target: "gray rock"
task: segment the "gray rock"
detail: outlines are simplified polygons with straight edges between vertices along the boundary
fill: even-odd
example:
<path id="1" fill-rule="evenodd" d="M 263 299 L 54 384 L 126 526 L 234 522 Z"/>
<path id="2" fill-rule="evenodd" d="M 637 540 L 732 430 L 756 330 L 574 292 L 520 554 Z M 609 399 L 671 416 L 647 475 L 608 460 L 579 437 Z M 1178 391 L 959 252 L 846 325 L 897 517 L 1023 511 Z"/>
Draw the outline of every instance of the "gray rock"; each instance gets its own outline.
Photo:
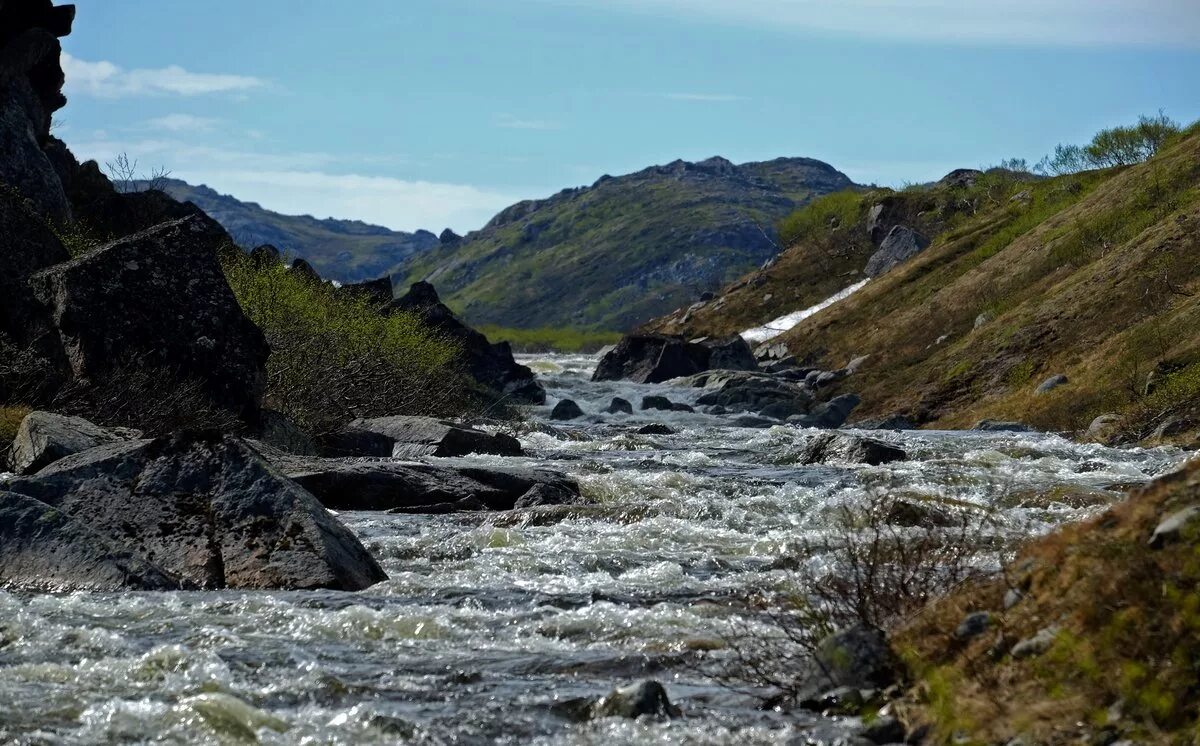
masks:
<path id="1" fill-rule="evenodd" d="M 939 187 L 956 190 L 970 188 L 974 187 L 979 177 L 984 176 L 983 172 L 977 169 L 956 169 L 945 176 L 937 183 Z"/>
<path id="2" fill-rule="evenodd" d="M 834 429 L 842 427 L 847 421 L 852 413 L 861 403 L 860 397 L 855 394 L 843 394 L 827 402 L 817 405 L 812 412 L 816 422 L 815 427 L 827 429 Z"/>
<path id="3" fill-rule="evenodd" d="M 930 244 L 929 240 L 907 226 L 897 225 L 891 230 L 883 241 L 878 251 L 870 258 L 864 271 L 868 277 L 877 277 L 887 272 L 925 250 Z"/>
<path id="4" fill-rule="evenodd" d="M 859 688 L 886 688 L 895 682 L 897 661 L 883 633 L 879 630 L 858 626 L 833 634 L 821 641 L 814 657 L 824 673 L 835 685 Z"/>
<path id="5" fill-rule="evenodd" d="M 216 255 L 228 236 L 213 220 L 198 216 L 164 224 L 97 249 L 78 258 L 34 274 L 29 283 L 50 312 L 73 375 L 80 380 L 103 380 L 127 363 L 171 373 L 184 372 L 201 386 L 213 404 L 253 421 L 266 383 L 265 365 L 269 349 L 261 331 L 244 315 L 224 276 Z"/>
<path id="6" fill-rule="evenodd" d="M 953 520 L 945 511 L 930 505 L 902 499 L 895 499 L 890 504 L 885 519 L 888 524 L 903 527 L 915 527 L 932 528 L 949 526 L 953 524 Z"/>
<path id="7" fill-rule="evenodd" d="M 482 510 L 503 511 L 543 505 L 574 505 L 583 503 L 578 484 L 558 472 L 530 469 L 504 469 L 442 464 L 405 463 L 389 460 L 291 458 L 274 454 L 270 459 L 280 471 L 314 495 L 325 507 L 336 510 L 391 511 L 417 513 L 440 513 Z"/>
<path id="8" fill-rule="evenodd" d="M 1186 419 L 1174 417 L 1168 417 L 1158 425 L 1150 437 L 1151 442 L 1160 441 L 1186 433 L 1194 424 Z"/>
<path id="9" fill-rule="evenodd" d="M 258 432 L 258 440 L 272 447 L 291 454 L 305 456 L 314 456 L 319 455 L 319 448 L 312 438 L 287 416 L 277 411 L 264 409 L 261 414 Z"/>
<path id="10" fill-rule="evenodd" d="M 982 312 L 976 318 L 973 327 L 975 329 L 979 329 L 986 325 L 994 320 L 994 314 L 987 312 Z"/>
<path id="11" fill-rule="evenodd" d="M 900 744 L 905 742 L 907 733 L 903 724 L 897 719 L 889 715 L 885 715 L 876 718 L 868 724 L 863 733 L 864 737 L 870 742 L 883 746 L 887 744 Z"/>
<path id="12" fill-rule="evenodd" d="M 1024 598 L 1024 594 L 1018 588 L 1009 588 L 1006 592 L 1003 601 L 1004 608 L 1006 611 L 1015 607 Z"/>
<path id="13" fill-rule="evenodd" d="M 799 706 L 803 709 L 821 713 L 827 715 L 847 715 L 856 714 L 866 705 L 866 699 L 859 687 L 849 686 L 842 686 L 822 692 L 813 697 L 801 700 Z"/>
<path id="14" fill-rule="evenodd" d="M 606 411 L 609 414 L 618 414 L 620 413 L 632 415 L 634 411 L 632 403 L 620 397 L 616 397 L 612 401 L 609 407 Z"/>
<path id="15" fill-rule="evenodd" d="M 1103 442 L 1108 440 L 1124 419 L 1120 415 L 1113 413 L 1108 413 L 1096 417 L 1089 426 L 1086 433 L 1087 437 L 1091 440 L 1099 442 Z"/>
<path id="16" fill-rule="evenodd" d="M 1177 542 L 1185 538 L 1195 539 L 1200 526 L 1200 505 L 1192 505 L 1178 511 L 1165 518 L 1156 528 L 1149 542 L 1151 548 L 1160 549 L 1169 544 Z"/>
<path id="17" fill-rule="evenodd" d="M 913 430 L 917 429 L 916 423 L 906 415 L 896 414 L 884 417 L 872 418 L 859 421 L 853 424 L 852 427 L 862 430 L 880 430 L 903 431 Z"/>
<path id="18" fill-rule="evenodd" d="M 1053 646 L 1061 628 L 1053 626 L 1042 629 L 1032 637 L 1018 642 L 1010 651 L 1013 658 L 1020 659 L 1038 656 L 1049 650 Z"/>
<path id="19" fill-rule="evenodd" d="M 786 400 L 772 403 L 762 409 L 759 414 L 764 417 L 773 418 L 779 420 L 786 420 L 791 417 L 798 415 L 807 415 L 811 406 L 811 402 L 800 400 Z"/>
<path id="20" fill-rule="evenodd" d="M 982 420 L 975 425 L 971 430 L 985 432 L 1015 432 L 1022 433 L 1035 432 L 1035 430 L 1029 426 L 1018 422 L 991 420 Z"/>
<path id="21" fill-rule="evenodd" d="M 673 403 L 665 397 L 659 396 L 647 396 L 642 399 L 641 406 L 641 410 L 645 411 L 649 410 L 660 411 L 672 411 L 674 407 Z"/>
<path id="22" fill-rule="evenodd" d="M 740 336 L 734 335 L 726 338 L 710 339 L 701 340 L 698 342 L 709 350 L 708 369 L 736 370 L 751 371 L 756 370 L 758 366 L 753 352 L 748 343 Z"/>
<path id="23" fill-rule="evenodd" d="M 428 417 L 410 416 L 394 416 L 355 420 L 339 432 L 325 439 L 322 450 L 328 455 L 338 456 L 417 458 L 426 456 L 443 457 L 457 457 L 472 454 L 485 454 L 503 456 L 522 456 L 523 452 L 519 442 L 513 437 L 502 434 L 491 434 L 463 425 Z"/>
<path id="24" fill-rule="evenodd" d="M 992 617 L 990 613 L 986 612 L 978 612 L 967 615 L 957 627 L 954 636 L 960 640 L 969 640 L 984 634 L 992 625 Z"/>
<path id="25" fill-rule="evenodd" d="M 675 402 L 671 406 L 671 411 L 689 413 L 695 413 L 695 408 L 687 404 Z"/>
<path id="26" fill-rule="evenodd" d="M 878 465 L 907 460 L 907 453 L 901 449 L 881 441 L 839 433 L 825 433 L 816 436 L 806 445 L 799 458 L 800 463 L 808 465 L 833 463 Z"/>
<path id="27" fill-rule="evenodd" d="M 1059 373 L 1049 378 L 1039 385 L 1035 392 L 1038 394 L 1045 394 L 1069 383 L 1068 377 Z"/>
<path id="28" fill-rule="evenodd" d="M 107 445 L 62 459 L 33 476 L 13 479 L 7 489 L 33 499 L 80 523 L 114 550 L 113 561 L 135 558 L 141 567 L 151 566 L 179 588 L 318 589 L 360 590 L 387 578 L 363 545 L 308 492 L 267 464 L 259 454 L 240 439 L 208 433 L 185 433 L 165 438 Z M 50 555 L 54 543 L 35 550 L 41 565 L 54 568 L 63 588 L 90 588 L 98 582 L 83 566 L 76 571 Z M 83 540 L 72 522 L 62 522 L 59 537 L 75 546 Z M 90 557 L 99 558 L 96 542 L 85 542 L 90 549 L 79 549 Z"/>
<path id="29" fill-rule="evenodd" d="M 577 403 L 569 399 L 565 399 L 558 402 L 550 414 L 550 419 L 554 421 L 568 421 L 578 419 L 583 417 L 584 413 Z"/>
<path id="30" fill-rule="evenodd" d="M 644 681 L 624 687 L 617 688 L 594 704 L 592 718 L 620 717 L 631 719 L 643 717 L 658 718 L 675 718 L 681 716 L 681 711 L 671 702 L 664 686 L 656 681 Z"/>
<path id="31" fill-rule="evenodd" d="M 686 342 L 682 338 L 659 335 L 631 335 L 622 339 L 615 348 L 602 357 L 593 376 L 593 381 L 629 380 L 640 383 L 660 383 L 671 379 L 697 374 L 710 368 L 711 350 L 702 344 Z"/>
<path id="32" fill-rule="evenodd" d="M 752 429 L 766 429 L 780 424 L 778 420 L 762 417 L 747 415 L 743 415 L 733 420 L 732 424 L 734 427 Z"/>
<path id="33" fill-rule="evenodd" d="M 811 391 L 804 386 L 761 373 L 740 372 L 734 373 L 723 372 L 705 377 L 703 387 L 709 391 L 696 400 L 700 406 L 721 406 L 731 411 L 760 411 L 770 405 L 780 403 L 794 403 L 798 411 L 808 411 L 813 399 Z"/>
<path id="34" fill-rule="evenodd" d="M 659 436 L 674 435 L 675 431 L 666 425 L 658 424 L 649 424 L 638 429 L 636 432 L 642 435 L 655 435 Z"/>
<path id="35" fill-rule="evenodd" d="M 141 438 L 140 432 L 121 429 L 111 430 L 99 427 L 85 419 L 41 411 L 35 411 L 26 416 L 21 424 L 13 444 L 10 459 L 11 470 L 18 475 L 29 475 L 65 457 L 103 445 Z"/>

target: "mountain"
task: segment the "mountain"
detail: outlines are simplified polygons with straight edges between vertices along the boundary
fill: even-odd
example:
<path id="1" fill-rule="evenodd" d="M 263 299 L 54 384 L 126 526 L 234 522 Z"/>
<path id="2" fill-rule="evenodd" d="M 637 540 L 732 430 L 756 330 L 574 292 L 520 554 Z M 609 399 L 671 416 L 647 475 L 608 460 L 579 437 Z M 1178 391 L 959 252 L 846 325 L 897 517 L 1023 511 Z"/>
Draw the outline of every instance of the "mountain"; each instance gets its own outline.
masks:
<path id="1" fill-rule="evenodd" d="M 851 180 L 825 162 L 798 158 L 737 165 L 719 157 L 696 163 L 680 161 L 619 177 L 604 176 L 591 186 L 566 190 L 545 200 L 521 202 L 501 212 L 488 225 L 456 242 L 444 242 L 427 253 L 414 255 L 397 281 L 429 280 L 469 322 L 522 328 L 565 327 L 599 330 L 626 330 L 713 290 L 773 257 L 778 251 L 774 223 L 816 196 L 853 187 Z"/>
<path id="2" fill-rule="evenodd" d="M 1145 163 L 1038 179 L 1011 172 L 956 172 L 929 189 L 863 191 L 824 198 L 782 222 L 789 247 L 772 265 L 734 282 L 715 298 L 651 322 L 645 330 L 695 337 L 743 331 L 813 306 L 838 291 L 861 283 L 880 255 L 903 261 L 869 280 L 861 289 L 782 333 L 769 344 L 785 347 L 799 365 L 834 370 L 861 356 L 870 356 L 841 386 L 864 399 L 858 418 L 902 414 L 921 424 L 945 428 L 968 427 L 981 419 L 1018 420 L 1043 430 L 1084 432 L 1124 442 L 1188 437 L 1200 424 L 1200 245 L 1200 126 L 1176 135 Z"/>
<path id="3" fill-rule="evenodd" d="M 264 208 L 254 202 L 244 202 L 203 185 L 194 186 L 177 179 L 156 180 L 153 185 L 181 202 L 191 202 L 220 223 L 240 245 L 248 249 L 264 244 L 274 245 L 287 255 L 306 259 L 325 278 L 348 283 L 376 279 L 395 271 L 399 265 L 439 245 L 439 238 L 430 232 L 403 233 L 358 221 L 284 215 Z M 125 182 L 122 187 L 136 190 L 148 188 L 148 182 Z"/>

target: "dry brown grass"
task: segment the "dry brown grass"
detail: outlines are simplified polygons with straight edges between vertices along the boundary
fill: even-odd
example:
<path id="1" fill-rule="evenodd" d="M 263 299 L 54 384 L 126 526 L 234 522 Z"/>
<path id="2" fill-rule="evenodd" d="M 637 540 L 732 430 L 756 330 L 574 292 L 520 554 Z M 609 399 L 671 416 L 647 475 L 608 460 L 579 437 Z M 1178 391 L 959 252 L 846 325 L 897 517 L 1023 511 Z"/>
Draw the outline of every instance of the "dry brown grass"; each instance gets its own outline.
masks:
<path id="1" fill-rule="evenodd" d="M 1084 743 L 1104 737 L 1131 738 L 1137 743 L 1200 744 L 1200 552 L 1195 531 L 1180 542 L 1155 551 L 1146 544 L 1161 518 L 1189 505 L 1200 504 L 1200 462 L 1133 494 L 1128 500 L 1089 522 L 1068 527 L 1030 545 L 1003 579 L 957 592 L 938 602 L 894 637 L 915 678 L 902 707 L 911 721 L 933 723 L 937 742 L 1004 743 L 1017 736 L 1036 744 Z M 1054 624 L 1060 628 L 1049 651 L 1020 661 L 1007 654 L 1014 644 Z M 968 643 L 959 642 L 952 633 L 967 612 L 992 611 L 996 625 L 988 633 Z M 1006 612 L 1001 599 L 1010 586 L 1022 590 L 1025 598 Z"/>
<path id="2" fill-rule="evenodd" d="M 23 420 L 32 410 L 26 406 L 18 405 L 11 406 L 0 406 L 0 471 L 4 468 L 7 463 L 12 444 Z"/>

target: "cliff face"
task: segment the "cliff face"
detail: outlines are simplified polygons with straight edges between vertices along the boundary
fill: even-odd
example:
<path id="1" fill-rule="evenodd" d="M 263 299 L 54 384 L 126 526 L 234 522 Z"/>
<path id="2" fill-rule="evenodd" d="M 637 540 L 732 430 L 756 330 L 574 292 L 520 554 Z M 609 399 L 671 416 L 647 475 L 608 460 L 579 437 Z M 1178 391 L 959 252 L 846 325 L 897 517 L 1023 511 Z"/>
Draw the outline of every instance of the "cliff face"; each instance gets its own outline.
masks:
<path id="1" fill-rule="evenodd" d="M 697 163 L 680 161 L 620 177 L 603 177 L 590 187 L 566 190 L 545 200 L 521 202 L 501 212 L 483 229 L 415 258 L 403 274 L 409 280 L 429 280 L 470 322 L 529 328 L 550 326 L 624 330 L 696 298 L 772 258 L 778 250 L 773 224 L 812 197 L 852 187 L 850 179 L 826 164 L 806 158 L 737 165 L 719 157 Z"/>

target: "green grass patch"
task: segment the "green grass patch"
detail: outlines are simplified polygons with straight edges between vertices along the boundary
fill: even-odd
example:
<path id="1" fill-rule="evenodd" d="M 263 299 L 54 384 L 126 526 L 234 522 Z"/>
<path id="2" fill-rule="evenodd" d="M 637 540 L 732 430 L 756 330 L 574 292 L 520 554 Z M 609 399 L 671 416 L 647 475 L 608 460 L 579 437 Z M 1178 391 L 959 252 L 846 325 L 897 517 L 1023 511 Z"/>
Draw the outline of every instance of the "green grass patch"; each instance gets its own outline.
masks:
<path id="1" fill-rule="evenodd" d="M 822 241 L 830 232 L 839 228 L 847 229 L 857 223 L 861 216 L 864 204 L 863 195 L 859 192 L 847 190 L 822 196 L 782 220 L 778 228 L 781 244 L 786 247 L 804 241 Z"/>
<path id="2" fill-rule="evenodd" d="M 576 329 L 547 327 L 535 329 L 520 329 L 495 326 L 484 326 L 479 329 L 492 342 L 507 341 L 511 343 L 515 351 L 529 353 L 554 352 L 579 353 L 591 353 L 618 342 L 622 336 L 620 332 L 594 331 Z"/>

